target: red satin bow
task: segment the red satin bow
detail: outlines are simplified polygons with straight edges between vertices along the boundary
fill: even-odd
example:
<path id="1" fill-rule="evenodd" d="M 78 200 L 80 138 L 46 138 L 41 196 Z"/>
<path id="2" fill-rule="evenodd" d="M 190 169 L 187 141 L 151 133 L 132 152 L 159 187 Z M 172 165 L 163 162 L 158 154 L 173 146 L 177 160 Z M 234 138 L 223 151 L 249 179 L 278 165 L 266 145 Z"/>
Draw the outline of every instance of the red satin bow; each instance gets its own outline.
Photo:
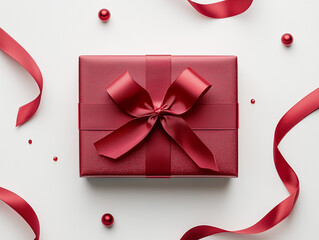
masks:
<path id="1" fill-rule="evenodd" d="M 191 0 L 187 0 L 197 11 L 203 15 L 204 15 L 211 18 L 225 18 L 230 17 L 241 14 L 242 13 L 246 11 L 251 5 L 253 1 L 254 0 L 225 0 L 220 2 L 209 4 L 203 4 L 197 3 Z"/>
<path id="2" fill-rule="evenodd" d="M 319 108 L 319 88 L 318 88 L 304 98 L 289 110 L 281 119 L 277 125 L 275 132 L 273 150 L 274 161 L 276 169 L 283 183 L 289 192 L 290 195 L 276 206 L 269 212 L 258 222 L 252 226 L 242 230 L 235 231 L 231 231 L 211 226 L 198 226 L 191 229 L 185 233 L 181 240 L 197 240 L 212 235 L 224 232 L 227 232 L 239 234 L 257 234 L 268 230 L 280 223 L 283 220 L 290 215 L 298 198 L 299 192 L 299 180 L 296 174 L 284 158 L 278 148 L 279 143 L 290 130 L 302 120 L 314 111 Z"/>
<path id="3" fill-rule="evenodd" d="M 181 116 L 193 107 L 197 100 L 208 91 L 211 86 L 202 78 L 191 69 L 189 68 L 182 72 L 180 76 L 171 84 L 167 91 L 162 104 L 156 103 L 154 104 L 148 92 L 134 81 L 128 72 L 124 73 L 107 88 L 107 91 L 116 104 L 125 112 L 135 118 L 110 134 L 95 143 L 95 147 L 100 155 L 115 159 L 128 152 L 146 138 L 151 131 L 157 121 L 159 121 L 165 131 L 190 157 L 200 168 L 209 169 L 215 171 L 219 171 L 213 155 L 203 142 L 196 135 Z"/>
<path id="4" fill-rule="evenodd" d="M 19 44 L 0 27 L 0 49 L 16 61 L 30 73 L 36 82 L 40 90 L 38 97 L 31 102 L 21 107 L 20 107 L 17 118 L 16 126 L 23 124 L 31 118 L 37 110 L 39 106 L 41 98 L 43 82 L 42 77 L 40 70 L 35 62 L 25 49 Z M 39 239 L 40 232 L 40 228 L 38 219 L 36 214 L 30 205 L 26 201 L 16 194 L 6 189 L 0 187 L 0 199 L 4 202 L 19 214 L 30 226 L 34 232 L 36 236 L 35 240 Z"/>

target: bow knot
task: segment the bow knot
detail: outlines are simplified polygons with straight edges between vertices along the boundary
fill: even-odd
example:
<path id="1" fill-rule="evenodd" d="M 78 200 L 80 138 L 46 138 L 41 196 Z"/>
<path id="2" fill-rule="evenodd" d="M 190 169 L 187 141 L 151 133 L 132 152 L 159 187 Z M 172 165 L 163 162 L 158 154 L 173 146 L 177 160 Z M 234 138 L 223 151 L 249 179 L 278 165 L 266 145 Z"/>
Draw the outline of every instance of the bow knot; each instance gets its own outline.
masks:
<path id="1" fill-rule="evenodd" d="M 162 117 L 165 113 L 165 106 L 160 106 L 162 107 L 156 108 L 155 107 L 154 112 L 151 116 L 151 117 L 158 118 L 162 118 Z"/>
<path id="2" fill-rule="evenodd" d="M 134 80 L 127 71 L 124 73 L 107 88 L 107 92 L 113 100 L 124 112 L 133 117 L 133 119 L 125 124 L 121 127 L 95 143 L 95 146 L 99 154 L 111 158 L 116 159 L 129 151 L 145 139 L 152 130 L 158 119 L 163 129 L 185 152 L 200 168 L 219 171 L 213 155 L 207 147 L 198 137 L 188 125 L 186 121 L 181 116 L 192 108 L 200 97 L 208 91 L 211 85 L 207 82 L 191 69 L 187 68 L 181 74 L 170 86 L 167 91 L 162 102 L 159 107 L 155 106 L 148 92 L 138 84 Z"/>

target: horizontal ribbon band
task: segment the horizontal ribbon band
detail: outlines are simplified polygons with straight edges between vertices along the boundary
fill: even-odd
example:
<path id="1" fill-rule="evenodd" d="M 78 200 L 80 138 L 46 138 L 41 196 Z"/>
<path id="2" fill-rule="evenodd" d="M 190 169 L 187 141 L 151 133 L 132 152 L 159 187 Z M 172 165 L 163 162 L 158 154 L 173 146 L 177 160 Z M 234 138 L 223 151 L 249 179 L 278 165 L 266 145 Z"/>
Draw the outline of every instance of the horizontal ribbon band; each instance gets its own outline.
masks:
<path id="1" fill-rule="evenodd" d="M 233 130 L 238 128 L 237 119 L 237 104 L 197 104 L 195 108 L 189 113 L 183 116 L 184 119 L 190 127 L 194 130 Z M 88 131 L 99 130 L 112 131 L 117 129 L 127 122 L 134 119 L 128 115 L 123 113 L 115 104 L 108 104 L 104 103 L 100 104 L 85 104 L 81 103 L 79 106 L 79 129 Z"/>

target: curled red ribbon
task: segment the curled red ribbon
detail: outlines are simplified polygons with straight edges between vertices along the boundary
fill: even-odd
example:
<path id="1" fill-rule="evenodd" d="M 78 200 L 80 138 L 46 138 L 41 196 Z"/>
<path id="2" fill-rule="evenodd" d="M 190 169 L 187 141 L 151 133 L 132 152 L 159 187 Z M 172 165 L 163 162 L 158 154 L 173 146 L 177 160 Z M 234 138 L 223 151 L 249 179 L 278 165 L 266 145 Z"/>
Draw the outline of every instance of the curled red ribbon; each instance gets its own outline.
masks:
<path id="1" fill-rule="evenodd" d="M 197 3 L 191 0 L 187 0 L 194 8 L 196 10 L 201 14 L 211 18 L 225 18 L 235 16 L 240 14 L 246 11 L 251 5 L 253 1 L 254 0 L 225 0 L 220 2 L 208 4 L 203 4 Z"/>
<path id="2" fill-rule="evenodd" d="M 0 27 L 0 49 L 16 61 L 21 65 L 29 72 L 36 82 L 40 90 L 38 97 L 31 102 L 21 107 L 20 107 L 17 118 L 16 126 L 21 125 L 30 119 L 38 109 L 40 103 L 42 91 L 43 83 L 42 75 L 39 68 L 35 62 L 25 49 L 20 45 Z M 26 201 L 16 194 L 6 189 L 0 187 L 0 199 L 18 213 L 30 226 L 34 232 L 36 237 L 35 240 L 39 240 L 40 230 L 39 222 L 35 212 L 32 208 Z"/>
<path id="3" fill-rule="evenodd" d="M 218 171 L 214 156 L 204 143 L 196 135 L 181 116 L 192 108 L 199 98 L 208 91 L 211 85 L 207 82 L 191 69 L 187 67 L 181 74 L 169 87 L 161 104 L 154 104 L 148 92 L 142 87 L 135 82 L 128 72 L 124 73 L 107 88 L 107 92 L 118 106 L 126 113 L 135 118 L 128 122 L 118 129 L 95 143 L 95 146 L 99 154 L 111 158 L 116 159 L 129 151 L 145 139 L 152 129 L 158 120 L 165 131 L 185 152 L 200 168 Z"/>
<path id="4" fill-rule="evenodd" d="M 299 181 L 297 175 L 284 158 L 278 148 L 279 143 L 290 130 L 302 120 L 314 111 L 319 108 L 319 88 L 318 88 L 304 98 L 289 110 L 281 119 L 277 125 L 275 132 L 274 139 L 273 152 L 275 167 L 283 183 L 289 192 L 290 195 L 276 206 L 269 212 L 258 222 L 252 226 L 242 230 L 231 231 L 211 226 L 204 225 L 195 227 L 185 233 L 181 240 L 197 240 L 209 236 L 224 232 L 227 232 L 239 234 L 257 234 L 268 230 L 278 224 L 287 217 L 289 216 L 298 198 L 299 192 Z"/>
<path id="5" fill-rule="evenodd" d="M 0 199 L 14 210 L 27 222 L 34 232 L 36 236 L 35 240 L 39 239 L 40 232 L 40 228 L 38 219 L 36 214 L 32 207 L 22 198 L 16 194 L 8 190 L 1 187 L 0 188 Z"/>
<path id="6" fill-rule="evenodd" d="M 41 72 L 37 64 L 36 63 L 26 50 L 1 28 L 0 29 L 0 49 L 20 64 L 22 67 L 26 69 L 36 82 L 39 88 L 40 92 L 38 96 L 32 101 L 19 108 L 18 116 L 17 117 L 16 126 L 20 126 L 26 122 L 34 115 L 38 108 L 40 103 L 42 92 L 43 84 L 43 80 Z"/>

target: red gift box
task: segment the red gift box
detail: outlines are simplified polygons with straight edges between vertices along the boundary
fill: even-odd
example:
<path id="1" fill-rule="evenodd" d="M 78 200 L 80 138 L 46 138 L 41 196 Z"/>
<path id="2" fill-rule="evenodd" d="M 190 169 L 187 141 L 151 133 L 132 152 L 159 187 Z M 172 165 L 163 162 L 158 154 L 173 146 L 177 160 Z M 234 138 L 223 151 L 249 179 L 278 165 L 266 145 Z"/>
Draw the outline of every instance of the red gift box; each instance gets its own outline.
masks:
<path id="1" fill-rule="evenodd" d="M 233 56 L 79 56 L 79 126 L 80 148 L 80 176 L 87 177 L 237 177 L 238 171 L 238 114 L 237 91 L 237 57 Z M 130 107 L 140 104 L 143 108 L 147 108 L 140 102 L 142 94 L 148 102 L 149 97 L 152 114 L 136 116 L 130 112 Z M 178 114 L 170 112 L 189 103 L 190 107 L 184 112 Z M 148 127 L 147 134 L 138 141 L 140 127 L 144 129 Z M 177 92 L 175 101 L 170 101 L 173 90 Z M 167 102 L 171 102 L 170 109 L 163 109 Z M 208 168 L 206 164 L 213 164 L 216 168 Z M 132 122 L 139 125 L 129 126 Z"/>

